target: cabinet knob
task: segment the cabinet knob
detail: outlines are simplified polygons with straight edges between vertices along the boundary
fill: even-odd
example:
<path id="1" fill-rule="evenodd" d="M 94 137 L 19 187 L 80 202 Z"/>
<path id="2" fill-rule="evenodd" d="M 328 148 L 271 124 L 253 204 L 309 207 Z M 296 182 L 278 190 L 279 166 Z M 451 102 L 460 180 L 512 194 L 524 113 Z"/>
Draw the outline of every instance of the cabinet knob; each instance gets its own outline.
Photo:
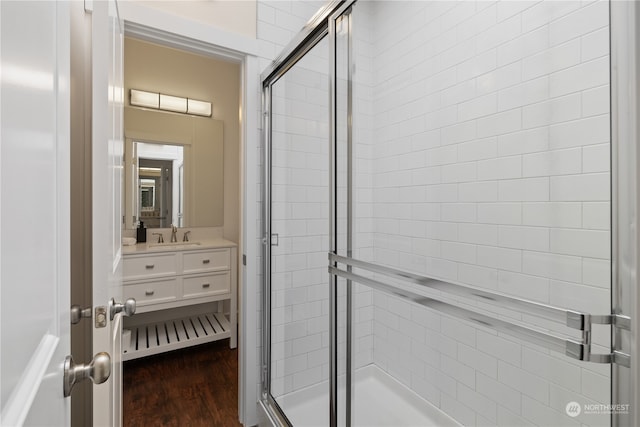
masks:
<path id="1" fill-rule="evenodd" d="M 145 294 L 146 296 L 150 296 L 154 295 L 155 292 L 152 290 L 147 290 L 146 292 L 145 290 Z"/>
<path id="2" fill-rule="evenodd" d="M 206 283 L 202 284 L 202 287 L 205 288 L 205 289 L 210 287 L 210 284 L 209 283 Z"/>
<path id="3" fill-rule="evenodd" d="M 148 264 L 144 267 L 147 269 L 152 269 L 156 266 L 153 264 Z"/>
<path id="4" fill-rule="evenodd" d="M 210 260 L 209 259 L 205 259 L 201 262 L 204 264 L 209 264 L 210 262 Z"/>

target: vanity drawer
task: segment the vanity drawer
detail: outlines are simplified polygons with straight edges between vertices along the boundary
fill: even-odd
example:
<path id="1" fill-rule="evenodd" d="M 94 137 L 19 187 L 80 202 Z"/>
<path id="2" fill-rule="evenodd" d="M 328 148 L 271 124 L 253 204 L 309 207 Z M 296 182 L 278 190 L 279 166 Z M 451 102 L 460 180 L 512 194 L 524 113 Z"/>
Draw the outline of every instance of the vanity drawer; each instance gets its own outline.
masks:
<path id="1" fill-rule="evenodd" d="M 183 270 L 185 274 L 201 272 L 202 271 L 213 271 L 230 270 L 230 250 L 226 247 L 225 249 L 221 249 L 197 252 L 184 253 L 183 264 Z"/>
<path id="2" fill-rule="evenodd" d="M 154 254 L 154 255 L 135 257 L 124 257 L 123 264 L 123 278 L 125 281 L 129 280 L 160 276 L 176 274 L 177 268 L 176 258 L 175 254 Z"/>
<path id="3" fill-rule="evenodd" d="M 162 303 L 176 300 L 178 298 L 177 285 L 176 279 L 170 279 L 168 280 L 164 280 L 142 283 L 128 284 L 123 287 L 124 298 L 135 298 L 137 305 L 142 306 L 152 304 Z"/>
<path id="4" fill-rule="evenodd" d="M 217 273 L 195 277 L 183 278 L 183 297 L 186 298 L 210 296 L 222 294 L 230 292 L 231 287 L 230 272 L 223 272 L 221 273 Z"/>

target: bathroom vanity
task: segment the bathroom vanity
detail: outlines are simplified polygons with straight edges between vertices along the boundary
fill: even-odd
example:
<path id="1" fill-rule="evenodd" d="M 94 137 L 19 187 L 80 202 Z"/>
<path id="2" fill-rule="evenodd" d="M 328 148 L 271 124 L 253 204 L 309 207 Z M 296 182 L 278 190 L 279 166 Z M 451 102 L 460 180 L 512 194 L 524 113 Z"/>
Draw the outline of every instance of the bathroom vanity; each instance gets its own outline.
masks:
<path id="1" fill-rule="evenodd" d="M 141 243 L 123 248 L 123 298 L 136 298 L 137 306 L 136 315 L 126 319 L 123 336 L 123 360 L 128 360 L 203 343 L 230 338 L 230 348 L 237 347 L 237 244 L 219 237 L 195 242 L 153 243 Z"/>

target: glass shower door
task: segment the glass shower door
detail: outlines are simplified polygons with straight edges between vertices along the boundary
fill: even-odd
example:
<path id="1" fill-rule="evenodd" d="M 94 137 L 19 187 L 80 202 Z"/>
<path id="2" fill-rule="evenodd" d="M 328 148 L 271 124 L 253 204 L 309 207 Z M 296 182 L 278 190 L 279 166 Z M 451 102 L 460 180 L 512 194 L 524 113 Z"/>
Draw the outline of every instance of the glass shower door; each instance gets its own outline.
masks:
<path id="1" fill-rule="evenodd" d="M 328 193 L 329 145 L 327 140 L 329 111 L 328 102 L 328 50 L 326 38 L 316 44 L 269 86 L 270 136 L 266 166 L 267 172 L 267 226 L 271 241 L 267 243 L 267 291 L 265 322 L 269 336 L 263 357 L 270 367 L 263 391 L 272 404 L 278 408 L 283 421 L 296 426 L 328 424 L 329 335 L 329 291 L 327 285 L 326 259 L 329 246 L 328 219 Z"/>
<path id="2" fill-rule="evenodd" d="M 335 345 L 339 350 L 334 361 L 338 377 L 336 422 L 340 425 L 501 425 L 607 426 L 624 406 L 611 410 L 611 364 L 628 367 L 628 356 L 611 352 L 611 324 L 619 319 L 622 330 L 628 318 L 611 316 L 611 164 L 609 9 L 608 2 L 430 2 L 378 1 L 348 2 L 330 21 L 334 125 L 331 132 L 335 171 L 332 191 L 334 239 L 330 255 L 330 270 L 337 286 Z"/>

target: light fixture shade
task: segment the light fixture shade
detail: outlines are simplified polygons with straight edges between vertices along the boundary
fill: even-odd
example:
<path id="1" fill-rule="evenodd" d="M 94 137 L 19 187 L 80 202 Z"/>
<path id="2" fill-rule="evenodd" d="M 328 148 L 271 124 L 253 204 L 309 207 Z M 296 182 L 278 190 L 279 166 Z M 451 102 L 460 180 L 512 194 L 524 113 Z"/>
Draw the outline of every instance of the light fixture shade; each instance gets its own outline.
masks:
<path id="1" fill-rule="evenodd" d="M 202 101 L 152 92 L 148 92 L 134 89 L 130 89 L 130 105 L 135 106 L 158 109 L 167 111 L 190 114 L 208 117 L 212 117 L 212 103 L 204 101 Z"/>
<path id="2" fill-rule="evenodd" d="M 187 113 L 190 114 L 199 115 L 209 117 L 211 117 L 212 113 L 212 104 L 209 102 L 194 100 L 189 98 L 187 104 Z"/>
<path id="3" fill-rule="evenodd" d="M 172 96 L 168 95 L 160 94 L 160 109 L 170 111 L 183 113 L 187 113 L 187 99 L 185 98 Z"/>
<path id="4" fill-rule="evenodd" d="M 155 93 L 132 89 L 130 91 L 130 101 L 131 105 L 143 107 L 152 108 L 158 109 L 160 105 L 159 97 L 159 93 Z"/>

